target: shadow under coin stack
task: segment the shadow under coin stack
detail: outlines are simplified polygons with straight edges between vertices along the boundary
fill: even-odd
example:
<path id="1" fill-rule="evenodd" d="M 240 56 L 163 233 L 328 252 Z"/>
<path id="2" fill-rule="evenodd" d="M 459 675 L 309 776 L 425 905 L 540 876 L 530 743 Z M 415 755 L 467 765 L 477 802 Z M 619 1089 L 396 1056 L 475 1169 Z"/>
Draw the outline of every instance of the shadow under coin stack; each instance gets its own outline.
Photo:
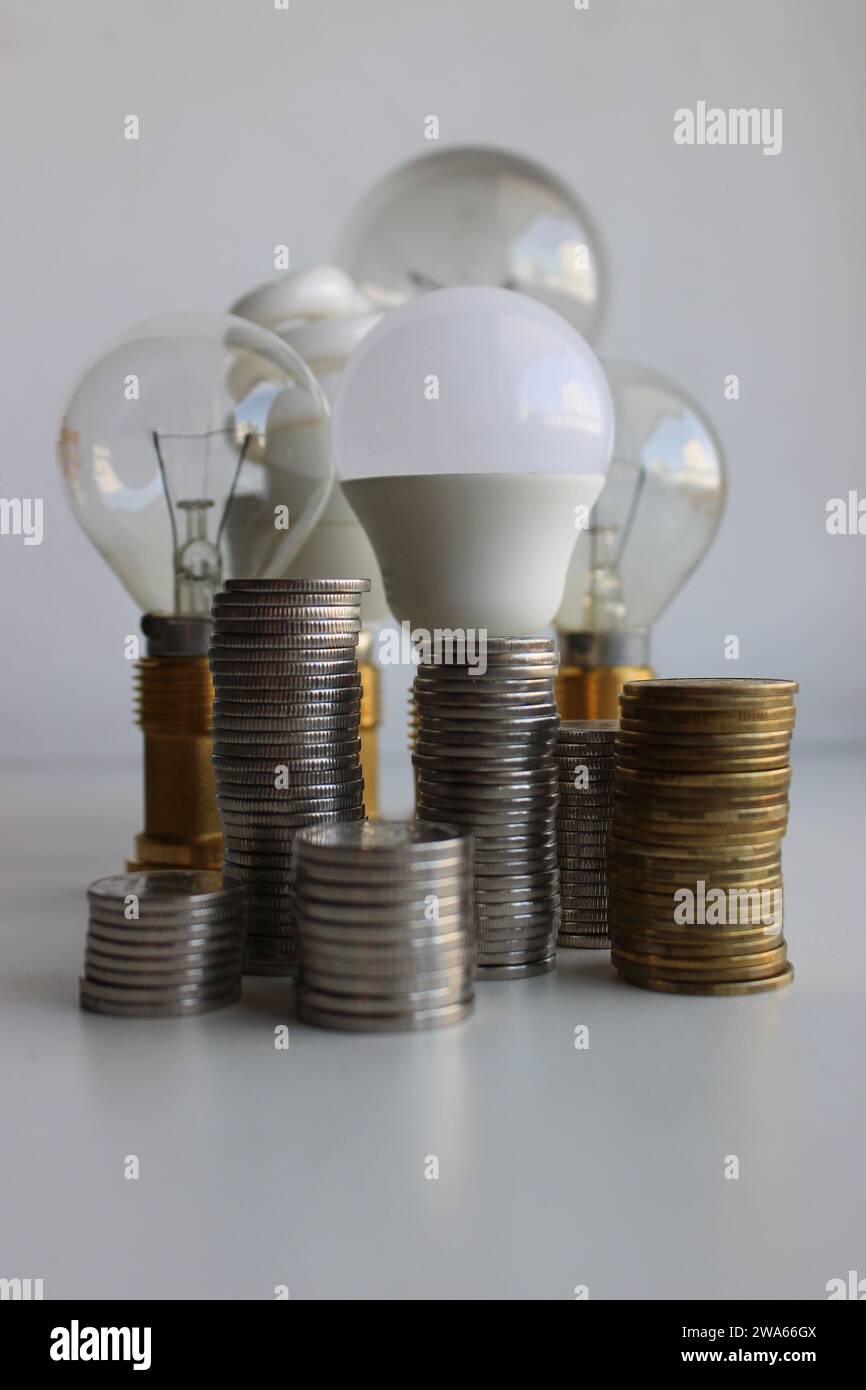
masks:
<path id="1" fill-rule="evenodd" d="M 787 826 L 791 738 L 794 724 L 796 683 L 788 680 L 691 679 L 626 682 L 621 699 L 621 728 L 616 740 L 613 829 L 608 843 L 612 960 L 622 978 L 643 988 L 679 994 L 736 995 L 766 991 L 787 985 L 794 977 L 782 931 L 781 842 Z"/>
<path id="2" fill-rule="evenodd" d="M 413 759 L 417 775 L 417 817 L 423 821 L 456 825 L 474 833 L 475 915 L 478 949 L 477 979 L 504 980 L 538 975 L 554 969 L 560 904 L 556 848 L 557 772 L 553 754 L 559 720 L 553 691 L 558 659 L 552 640 L 518 637 L 491 637 L 486 640 L 486 669 L 441 661 L 442 653 L 422 644 L 414 687 L 419 727 Z"/>
<path id="3" fill-rule="evenodd" d="M 89 916 L 84 973 L 80 981 L 80 1003 L 85 1010 L 129 1017 L 161 1017 L 203 1013 L 230 1005 L 239 999 L 248 905 L 244 885 L 212 870 L 161 870 L 111 876 L 94 882 L 88 890 Z"/>
<path id="4" fill-rule="evenodd" d="M 614 739 L 619 726 L 618 720 L 588 720 L 563 721 L 560 725 L 556 747 L 560 796 L 557 820 L 560 889 L 562 898 L 561 921 L 557 944 L 561 947 L 580 948 L 609 948 L 606 857 L 612 810 L 614 753 Z"/>
<path id="5" fill-rule="evenodd" d="M 298 579 L 230 580 L 214 600 L 210 662 L 215 692 L 213 737 L 218 806 L 224 834 L 226 871 L 247 882 L 250 895 L 250 924 L 245 965 L 247 974 L 291 974 L 295 961 L 292 900 L 292 842 L 296 829 L 315 823 L 364 820 L 364 806 L 359 733 L 361 686 L 355 651 L 361 627 L 360 602 L 370 580 Z"/>
<path id="6" fill-rule="evenodd" d="M 472 1009 L 475 954 L 473 923 L 472 840 L 449 827 L 384 821 L 307 829 L 296 835 L 296 919 L 299 955 L 299 1015 L 308 1023 L 350 1031 L 404 1031 L 438 1027 L 462 1020 Z"/>

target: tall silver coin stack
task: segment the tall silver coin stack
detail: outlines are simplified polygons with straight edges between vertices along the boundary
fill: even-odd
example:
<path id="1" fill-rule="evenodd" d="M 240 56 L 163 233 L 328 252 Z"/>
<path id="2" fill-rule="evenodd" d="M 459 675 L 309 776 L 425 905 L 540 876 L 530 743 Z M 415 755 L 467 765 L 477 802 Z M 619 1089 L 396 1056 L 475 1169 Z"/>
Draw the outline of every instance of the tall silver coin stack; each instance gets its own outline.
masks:
<path id="1" fill-rule="evenodd" d="M 518 637 L 486 638 L 486 669 L 449 659 L 451 654 L 422 643 L 414 685 L 418 730 L 413 760 L 417 774 L 417 818 L 457 825 L 475 833 L 475 906 L 478 953 L 477 978 L 501 980 L 533 976 L 554 969 L 560 902 L 556 849 L 557 771 L 553 753 L 559 721 L 553 689 L 558 657 L 552 640 Z"/>
<path id="2" fill-rule="evenodd" d="M 558 940 L 558 946 L 580 948 L 609 948 L 608 921 L 607 842 L 612 820 L 614 759 L 614 742 L 620 723 L 615 720 L 578 720 L 561 722 L 556 745 L 560 798 L 557 820 L 559 866 L 562 901 L 562 917 Z"/>
<path id="3" fill-rule="evenodd" d="M 164 870 L 111 876 L 94 882 L 88 890 L 89 919 L 83 977 L 80 981 L 80 1003 L 85 1010 L 129 1017 L 161 1017 L 203 1013 L 234 1003 L 240 995 L 247 915 L 245 885 L 211 871 Z"/>
<path id="4" fill-rule="evenodd" d="M 215 692 L 213 734 L 217 797 L 225 844 L 225 871 L 247 882 L 250 895 L 250 923 L 245 968 L 249 974 L 292 974 L 295 962 L 293 927 L 292 844 L 296 829 L 315 823 L 364 820 L 364 807 L 359 730 L 361 682 L 355 653 L 361 627 L 360 603 L 369 579 L 230 579 L 214 601 L 210 662 Z"/>
<path id="5" fill-rule="evenodd" d="M 306 829 L 296 835 L 296 921 L 300 959 L 298 1005 L 301 1018 L 315 1025 L 353 1031 L 404 1031 L 439 1027 L 464 1019 L 472 1009 L 475 954 L 473 915 L 472 839 L 451 827 L 384 821 Z"/>

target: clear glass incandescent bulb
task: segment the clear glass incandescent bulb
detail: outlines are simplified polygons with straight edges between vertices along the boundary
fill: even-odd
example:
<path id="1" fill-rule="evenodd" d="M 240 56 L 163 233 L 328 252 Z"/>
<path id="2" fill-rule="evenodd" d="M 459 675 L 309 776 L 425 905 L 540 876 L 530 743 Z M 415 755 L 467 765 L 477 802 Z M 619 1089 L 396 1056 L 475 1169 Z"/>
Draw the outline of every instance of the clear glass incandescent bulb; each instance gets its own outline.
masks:
<path id="1" fill-rule="evenodd" d="M 537 163 L 505 150 L 467 146 L 429 152 L 392 170 L 367 193 L 346 225 L 336 255 L 374 306 L 389 309 L 428 290 L 465 285 L 493 286 L 519 291 L 544 302 L 568 319 L 590 342 L 597 336 L 604 308 L 606 277 L 599 235 L 575 194 L 559 179 Z"/>
<path id="2" fill-rule="evenodd" d="M 359 292 L 348 275 L 337 267 L 324 265 L 285 275 L 260 285 L 235 302 L 230 311 L 270 329 L 299 354 L 312 371 L 330 403 L 349 354 L 382 317 Z M 367 537 L 336 481 L 326 508 L 309 539 L 293 559 L 287 574 L 308 577 L 371 577 L 371 588 L 364 600 L 365 627 L 380 621 L 387 615 L 387 605 L 378 564 Z"/>
<path id="3" fill-rule="evenodd" d="M 209 615 L 213 593 L 228 576 L 280 576 L 307 537 L 328 500 L 334 474 L 328 442 L 329 409 L 323 393 L 301 358 L 274 335 L 250 322 L 227 315 L 185 314 L 154 318 L 132 328 L 84 371 L 71 394 L 61 422 L 58 453 L 72 511 L 89 537 L 144 612 L 200 617 Z"/>
<path id="4" fill-rule="evenodd" d="M 562 633 L 573 634 L 571 656 L 597 666 L 648 664 L 648 631 L 703 556 L 717 530 L 724 507 L 726 490 L 724 455 L 718 439 L 706 416 L 679 387 L 651 368 L 627 362 L 604 361 L 615 409 L 616 427 L 613 456 L 606 481 L 587 528 L 579 533 L 569 569 L 564 599 L 555 622 Z M 570 655 L 565 642 L 564 659 Z"/>
<path id="5" fill-rule="evenodd" d="M 601 490 L 613 441 L 613 412 L 605 376 L 596 357 L 572 325 L 537 300 L 499 288 L 461 288 L 428 293 L 387 314 L 351 355 L 336 392 L 332 425 L 333 454 L 346 495 L 368 533 L 380 563 L 391 610 L 398 619 L 431 630 L 452 627 L 509 635 L 533 634 L 551 621 L 561 601 L 578 511 L 591 508 Z"/>

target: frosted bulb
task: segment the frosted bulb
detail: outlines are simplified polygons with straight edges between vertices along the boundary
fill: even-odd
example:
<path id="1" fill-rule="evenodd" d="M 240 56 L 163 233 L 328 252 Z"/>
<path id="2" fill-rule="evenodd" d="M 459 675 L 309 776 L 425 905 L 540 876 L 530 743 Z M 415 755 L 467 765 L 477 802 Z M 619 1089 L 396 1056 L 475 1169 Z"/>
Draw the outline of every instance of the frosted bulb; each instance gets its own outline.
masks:
<path id="1" fill-rule="evenodd" d="M 327 502 L 334 475 L 328 444 L 328 403 L 302 359 L 273 334 L 239 318 L 208 313 L 158 317 L 135 326 L 87 368 L 72 391 L 61 425 L 57 451 L 72 511 L 92 541 L 144 612 L 207 615 L 213 593 L 227 577 L 280 576 L 306 539 Z"/>
<path id="2" fill-rule="evenodd" d="M 499 288 L 463 288 L 431 292 L 386 315 L 353 353 L 339 383 L 333 407 L 332 434 L 335 461 L 346 495 L 369 535 L 381 566 L 391 610 L 397 618 L 430 630 L 450 626 L 488 630 L 492 634 L 534 633 L 550 622 L 559 605 L 575 535 L 576 519 L 590 509 L 602 487 L 612 445 L 613 415 L 606 379 L 597 358 L 573 327 L 539 301 Z"/>
<path id="3" fill-rule="evenodd" d="M 599 236 L 573 191 L 541 165 L 503 149 L 470 146 L 431 151 L 391 171 L 366 194 L 342 233 L 336 256 L 376 307 L 391 308 L 432 289 L 465 285 L 492 286 L 515 290 L 537 298 L 562 314 L 590 341 L 597 335 L 604 308 L 605 276 Z"/>
<path id="4" fill-rule="evenodd" d="M 725 471 L 723 449 L 704 414 L 679 387 L 651 368 L 625 362 L 605 362 L 616 419 L 613 455 L 607 479 L 587 529 L 579 534 L 568 573 L 565 597 L 555 622 L 562 631 L 592 633 L 644 633 L 657 618 L 705 553 L 718 527 L 725 501 Z"/>

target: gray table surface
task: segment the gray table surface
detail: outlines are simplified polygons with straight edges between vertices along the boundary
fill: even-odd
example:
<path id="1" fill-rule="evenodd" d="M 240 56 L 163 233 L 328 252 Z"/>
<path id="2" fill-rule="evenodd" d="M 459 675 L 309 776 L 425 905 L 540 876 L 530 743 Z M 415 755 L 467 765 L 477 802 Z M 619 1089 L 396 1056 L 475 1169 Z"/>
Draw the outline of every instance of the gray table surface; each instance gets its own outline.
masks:
<path id="1" fill-rule="evenodd" d="M 619 983 L 604 953 L 561 952 L 555 976 L 478 988 L 476 1014 L 463 1025 L 429 1035 L 351 1037 L 296 1024 L 288 982 L 251 979 L 238 1006 L 197 1020 L 127 1021 L 82 1014 L 76 1005 L 88 881 L 118 868 L 138 826 L 140 788 L 137 769 L 61 768 L 6 772 L 2 828 L 2 1004 L 0 1016 L 0 1277 L 43 1278 L 45 1297 L 270 1298 L 281 1284 L 296 1298 L 572 1299 L 579 1285 L 593 1298 L 824 1298 L 828 1279 L 866 1272 L 862 1072 L 866 1029 L 863 814 L 866 761 L 861 751 L 797 749 L 791 826 L 785 850 L 786 932 L 798 979 L 786 992 L 743 999 L 669 998 Z M 274 1026 L 290 1024 L 290 1050 L 274 1050 Z M 574 1048 L 576 1026 L 589 1026 L 589 1050 Z M 140 1179 L 124 1178 L 124 1159 L 138 1156 Z M 739 1157 L 739 1180 L 724 1177 L 729 1155 Z M 425 1178 L 425 1159 L 439 1158 L 439 1180 Z"/>

